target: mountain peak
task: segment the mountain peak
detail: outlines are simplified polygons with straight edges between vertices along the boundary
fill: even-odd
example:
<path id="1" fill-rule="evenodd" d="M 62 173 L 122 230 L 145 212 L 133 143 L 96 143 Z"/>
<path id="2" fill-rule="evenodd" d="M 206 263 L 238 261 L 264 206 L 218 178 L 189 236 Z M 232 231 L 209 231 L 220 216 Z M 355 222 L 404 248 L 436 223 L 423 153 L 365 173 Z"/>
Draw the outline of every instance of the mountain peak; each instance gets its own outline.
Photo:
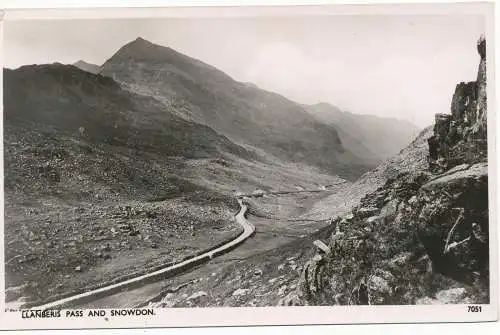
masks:
<path id="1" fill-rule="evenodd" d="M 129 42 L 122 46 L 108 61 L 128 59 L 133 59 L 138 61 L 143 60 L 165 60 L 171 57 L 175 51 L 167 47 L 158 45 L 151 42 L 139 36 L 136 39 Z"/>
<path id="2" fill-rule="evenodd" d="M 134 40 L 125 45 L 147 45 L 151 46 L 155 45 L 155 44 L 147 40 L 142 37 L 139 36 Z"/>
<path id="3" fill-rule="evenodd" d="M 215 76 L 224 80 L 231 80 L 231 78 L 219 70 L 199 60 L 192 58 L 177 51 L 169 47 L 153 43 L 139 36 L 134 40 L 124 45 L 109 59 L 104 64 L 102 74 L 112 76 L 118 72 L 130 72 L 130 67 L 134 67 L 133 63 L 143 63 L 153 67 L 157 71 L 160 69 L 164 70 L 168 67 L 170 72 L 174 68 L 183 73 L 188 75 L 191 80 L 196 77 L 199 82 L 203 82 L 206 78 Z"/>

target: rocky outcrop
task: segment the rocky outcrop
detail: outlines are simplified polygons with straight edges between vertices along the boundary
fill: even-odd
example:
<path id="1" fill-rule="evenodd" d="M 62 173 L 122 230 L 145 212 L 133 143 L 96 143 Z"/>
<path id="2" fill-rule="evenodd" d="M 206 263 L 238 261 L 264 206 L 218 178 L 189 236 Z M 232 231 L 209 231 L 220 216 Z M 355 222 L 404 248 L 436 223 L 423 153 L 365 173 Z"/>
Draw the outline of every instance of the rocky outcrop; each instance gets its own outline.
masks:
<path id="1" fill-rule="evenodd" d="M 463 163 L 476 163 L 486 159 L 487 151 L 487 121 L 486 76 L 486 41 L 482 36 L 478 42 L 478 51 L 481 58 L 476 81 L 466 83 L 462 82 L 457 85 L 451 102 L 451 114 L 437 114 L 435 119 L 434 134 L 428 141 L 429 145 L 429 164 L 433 172 L 441 172 Z"/>
<path id="2" fill-rule="evenodd" d="M 478 43 L 478 51 L 481 59 L 478 71 L 477 82 L 477 117 L 476 128 L 474 132 L 481 138 L 486 138 L 487 128 L 487 93 L 486 89 L 487 85 L 487 78 L 486 55 L 486 42 L 484 37 L 481 37 Z"/>
<path id="3" fill-rule="evenodd" d="M 330 239 L 327 252 L 315 256 L 305 266 L 296 289 L 279 302 L 283 305 L 408 304 L 483 303 L 489 302 L 489 282 L 488 181 L 488 169 L 486 153 L 486 85 L 485 40 L 481 38 L 478 44 L 481 61 L 477 82 L 458 84 L 452 101 L 451 114 L 437 114 L 434 134 L 429 140 L 429 168 L 403 172 L 390 179 L 375 191 L 367 194 L 348 216 L 333 218 L 334 231 Z"/>

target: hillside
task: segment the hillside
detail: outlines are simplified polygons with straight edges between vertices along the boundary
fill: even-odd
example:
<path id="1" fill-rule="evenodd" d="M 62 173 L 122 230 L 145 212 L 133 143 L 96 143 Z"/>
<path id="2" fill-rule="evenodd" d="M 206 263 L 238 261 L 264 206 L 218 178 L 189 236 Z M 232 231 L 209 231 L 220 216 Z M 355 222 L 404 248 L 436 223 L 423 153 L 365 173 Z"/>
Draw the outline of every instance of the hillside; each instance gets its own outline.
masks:
<path id="1" fill-rule="evenodd" d="M 5 95 L 5 119 L 14 123 L 31 122 L 30 127 L 50 128 L 70 134 L 79 134 L 88 141 L 96 143 L 104 143 L 126 148 L 139 147 L 143 150 L 187 157 L 212 157 L 220 149 L 247 158 L 251 155 L 248 151 L 236 145 L 207 127 L 177 117 L 166 107 L 150 98 L 123 91 L 118 84 L 109 78 L 80 71 L 75 67 L 58 64 L 37 66 L 25 66 L 14 71 L 4 70 L 6 84 Z M 79 131 L 82 126 L 84 131 Z"/>
<path id="2" fill-rule="evenodd" d="M 260 149 L 266 154 L 281 160 L 307 164 L 320 168 L 325 172 L 353 180 L 374 166 L 344 148 L 335 129 L 317 120 L 299 105 L 275 93 L 265 91 L 251 85 L 237 82 L 222 72 L 211 66 L 177 52 L 167 47 L 156 45 L 139 37 L 124 46 L 103 64 L 101 74 L 112 77 L 127 89 L 137 93 L 154 97 L 168 106 L 172 106 L 180 117 L 205 124 L 237 143 Z"/>
<path id="3" fill-rule="evenodd" d="M 347 215 L 366 195 L 374 192 L 379 188 L 383 188 L 387 180 L 393 179 L 400 174 L 415 170 L 428 168 L 427 160 L 428 150 L 427 140 L 433 135 L 433 127 L 428 127 L 407 147 L 398 154 L 385 162 L 376 169 L 365 174 L 356 183 L 346 183 L 331 191 L 332 194 L 319 200 L 306 193 L 294 207 L 292 211 L 288 209 L 293 200 L 289 197 L 254 199 L 247 200 L 250 206 L 249 221 L 260 224 L 258 234 L 263 232 L 262 221 L 268 219 L 277 231 L 282 224 L 293 229 L 293 222 L 299 222 L 301 227 L 322 227 L 313 233 L 298 236 L 287 243 L 283 243 L 273 250 L 262 250 L 251 257 L 238 258 L 235 262 L 226 266 L 216 265 L 209 271 L 198 270 L 167 282 L 165 286 L 165 292 L 170 288 L 188 284 L 175 292 L 162 294 L 149 302 L 148 307 L 187 307 L 200 306 L 204 307 L 225 306 L 275 306 L 281 304 L 288 304 L 291 300 L 288 295 L 294 296 L 301 283 L 299 279 L 304 277 L 303 272 L 317 251 L 313 244 L 314 240 L 319 239 L 327 243 L 335 232 L 335 225 L 329 224 L 331 217 Z M 308 304 L 302 299 L 298 304 Z M 324 305 L 338 303 L 330 301 Z M 318 303 L 314 301 L 311 305 Z"/>
<path id="4" fill-rule="evenodd" d="M 363 115 L 342 111 L 338 108 L 327 103 L 319 103 L 314 105 L 304 105 L 304 108 L 320 121 L 333 127 L 337 130 L 341 141 L 345 148 L 360 157 L 362 157 L 375 163 L 380 163 L 395 155 L 402 149 L 406 147 L 418 134 L 421 130 L 410 122 L 393 118 L 384 118 L 371 115 Z M 391 133 L 391 137 L 386 135 Z"/>

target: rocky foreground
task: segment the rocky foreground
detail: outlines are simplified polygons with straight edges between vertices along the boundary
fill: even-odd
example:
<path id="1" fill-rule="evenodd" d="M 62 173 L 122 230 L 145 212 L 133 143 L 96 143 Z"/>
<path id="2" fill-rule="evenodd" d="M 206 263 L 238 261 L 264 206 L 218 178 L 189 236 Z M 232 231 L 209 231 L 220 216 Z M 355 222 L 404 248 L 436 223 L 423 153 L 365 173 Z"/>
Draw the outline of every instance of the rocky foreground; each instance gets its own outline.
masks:
<path id="1" fill-rule="evenodd" d="M 487 129 L 486 66 L 486 42 L 482 37 L 478 42 L 478 49 L 481 59 L 476 82 L 458 84 L 452 100 L 451 114 L 437 114 L 434 129 L 434 135 L 429 138 L 428 168 L 406 171 L 389 180 L 375 191 L 367 194 L 349 214 L 332 220 L 332 232 L 326 250 L 319 251 L 306 264 L 295 289 L 280 300 L 279 305 L 343 305 L 485 303 L 489 303 L 489 267 Z"/>

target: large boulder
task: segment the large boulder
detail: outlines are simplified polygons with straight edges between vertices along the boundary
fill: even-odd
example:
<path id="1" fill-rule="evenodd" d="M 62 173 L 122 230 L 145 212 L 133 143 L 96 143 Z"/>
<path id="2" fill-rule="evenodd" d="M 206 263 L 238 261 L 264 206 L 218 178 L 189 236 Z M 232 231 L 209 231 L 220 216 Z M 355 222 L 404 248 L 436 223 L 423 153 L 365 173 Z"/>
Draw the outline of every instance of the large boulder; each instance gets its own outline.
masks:
<path id="1" fill-rule="evenodd" d="M 487 163 L 478 163 L 470 167 L 440 176 L 423 185 L 417 197 L 417 201 L 413 207 L 411 220 L 415 220 L 419 238 L 434 263 L 437 270 L 457 279 L 472 280 L 474 271 L 486 274 L 488 270 L 488 169 Z M 446 250 L 449 245 L 453 247 Z"/>

